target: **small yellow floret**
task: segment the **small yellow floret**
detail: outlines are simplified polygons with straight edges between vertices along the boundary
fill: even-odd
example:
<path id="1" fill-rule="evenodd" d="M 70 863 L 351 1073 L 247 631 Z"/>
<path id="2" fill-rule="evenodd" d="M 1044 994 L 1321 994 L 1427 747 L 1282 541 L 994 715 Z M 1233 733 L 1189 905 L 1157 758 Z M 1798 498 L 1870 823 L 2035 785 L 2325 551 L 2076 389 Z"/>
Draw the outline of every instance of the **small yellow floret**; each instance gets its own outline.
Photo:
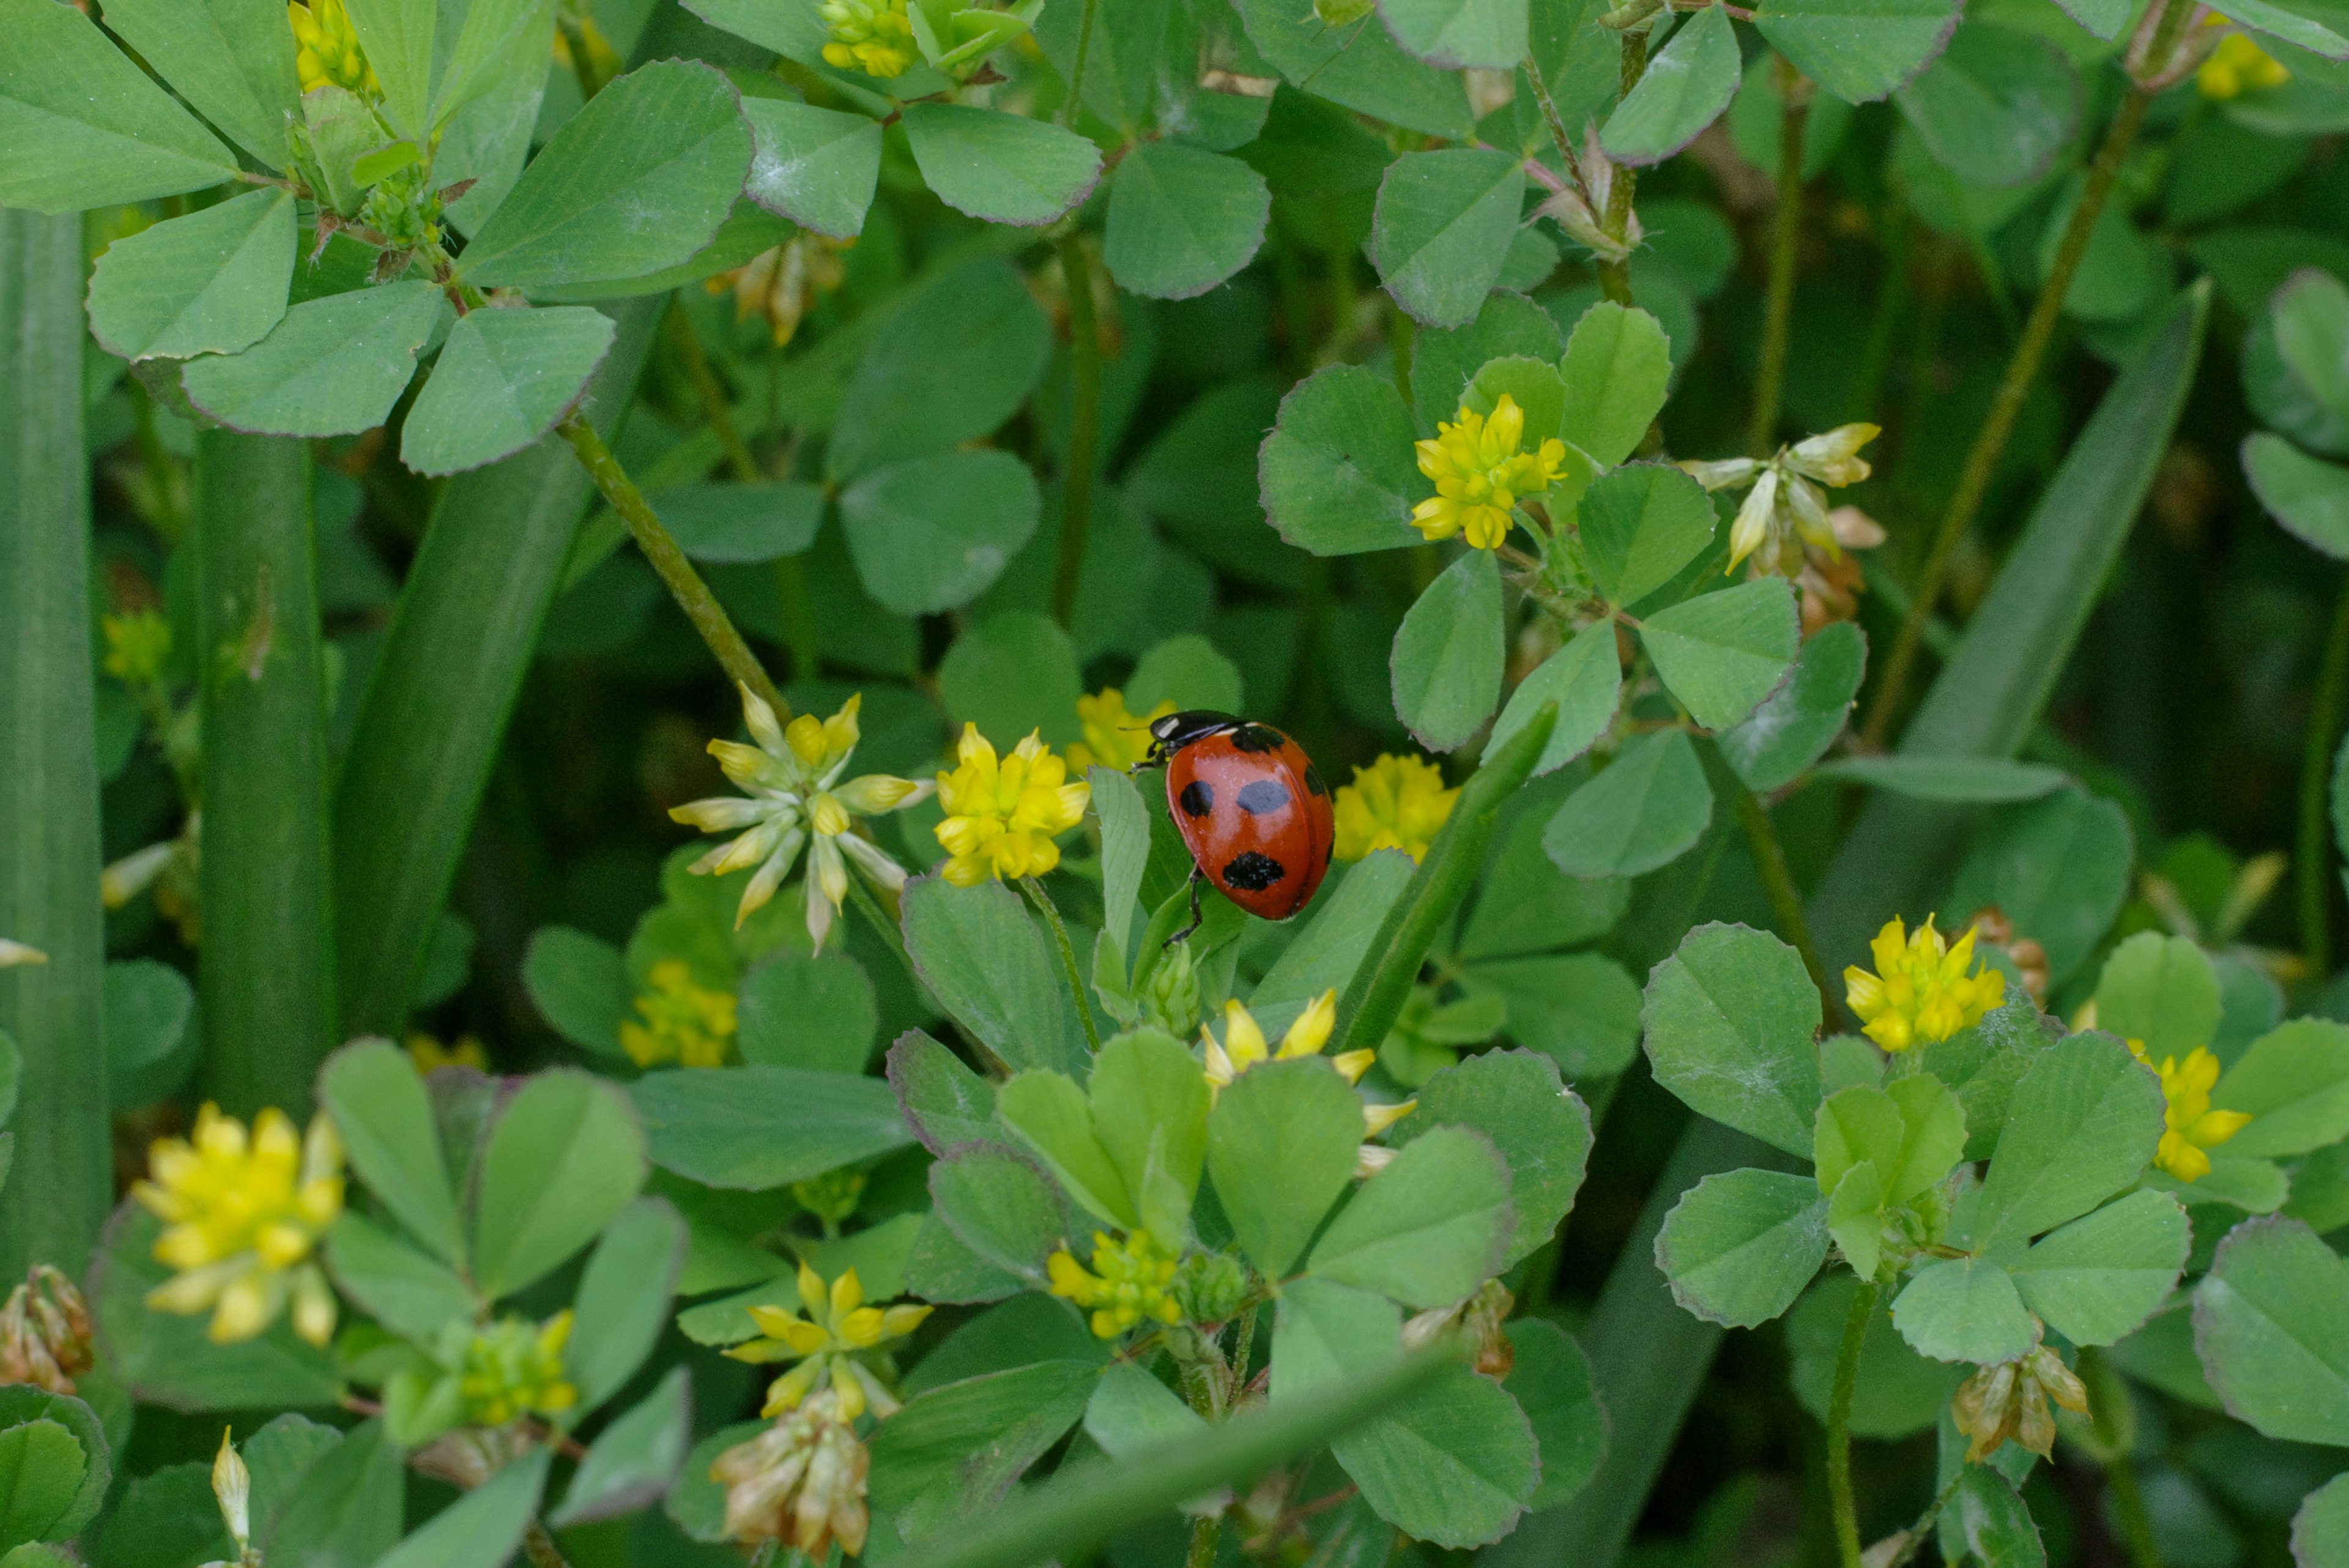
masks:
<path id="1" fill-rule="evenodd" d="M 1557 479 L 1566 457 L 1566 445 L 1555 437 L 1542 441 L 1535 453 L 1521 452 L 1526 416 L 1509 394 L 1501 395 L 1488 417 L 1463 405 L 1454 422 L 1439 424 L 1438 437 L 1415 442 L 1419 470 L 1436 485 L 1438 494 L 1416 505 L 1412 523 L 1432 542 L 1463 535 L 1473 547 L 1490 550 L 1499 546 L 1512 526 L 1513 510 L 1520 497 L 1544 493 Z"/>
<path id="2" fill-rule="evenodd" d="M 949 857 L 942 874 L 955 886 L 973 886 L 988 879 L 1043 875 L 1057 867 L 1060 853 L 1054 837 L 1077 826 L 1090 801 L 1090 784 L 1068 780 L 1068 766 L 1032 732 L 1008 755 L 1000 757 L 974 724 L 967 723 L 958 749 L 958 767 L 936 776 L 938 799 L 947 815 L 934 832 Z"/>
<path id="3" fill-rule="evenodd" d="M 1954 945 L 1947 944 L 1930 919 L 1911 935 L 1898 917 L 1887 923 L 1871 943 L 1876 973 L 1850 965 L 1845 971 L 1847 1003 L 1863 1023 L 1863 1033 L 1888 1052 L 1900 1052 L 1919 1044 L 1939 1042 L 1976 1023 L 2003 1000 L 2004 977 L 1986 963 L 1976 968 L 1973 931 L 1970 929 Z"/>
<path id="4" fill-rule="evenodd" d="M 460 1036 L 453 1045 L 444 1045 L 435 1037 L 420 1032 L 412 1032 L 404 1040 L 405 1048 L 419 1075 L 427 1075 L 442 1067 L 460 1067 L 487 1073 L 490 1065 L 484 1048 L 478 1038 L 469 1034 Z"/>
<path id="5" fill-rule="evenodd" d="M 1354 768 L 1352 784 L 1340 787 L 1333 795 L 1334 858 L 1356 861 L 1381 848 L 1402 848 L 1415 862 L 1423 859 L 1458 797 L 1459 788 L 1446 788 L 1439 768 L 1420 756 L 1385 754 L 1366 768 Z"/>
<path id="6" fill-rule="evenodd" d="M 626 1021 L 619 1027 L 620 1044 L 641 1068 L 676 1062 L 689 1067 L 722 1066 L 737 1028 L 735 995 L 702 987 L 693 981 L 689 966 L 681 960 L 664 960 L 653 965 L 647 977 L 651 989 L 636 998 L 635 1005 L 646 1022 Z"/>
<path id="7" fill-rule="evenodd" d="M 502 1428 L 527 1414 L 559 1415 L 576 1407 L 579 1392 L 566 1378 L 564 1353 L 574 1322 L 574 1313 L 567 1308 L 537 1326 L 522 1318 L 508 1317 L 476 1332 L 465 1348 L 459 1384 L 469 1425 Z"/>
<path id="8" fill-rule="evenodd" d="M 1088 767 L 1098 765 L 1128 772 L 1143 761 L 1152 748 L 1153 738 L 1147 727 L 1151 722 L 1176 711 L 1172 700 L 1162 700 L 1145 714 L 1137 716 L 1129 711 L 1123 691 L 1109 687 L 1097 694 L 1079 696 L 1075 704 L 1084 739 L 1065 748 L 1069 772 L 1081 775 Z"/>
<path id="9" fill-rule="evenodd" d="M 2232 99 L 2247 89 L 2258 90 L 2279 87 L 2291 79 L 2292 72 L 2246 35 L 2232 32 L 2220 41 L 2214 51 L 2197 69 L 2197 88 L 2204 98 L 2218 100 Z M 2209 24 L 2224 25 L 2224 18 L 2215 16 L 2207 19 Z"/>
<path id="10" fill-rule="evenodd" d="M 367 97 L 380 96 L 380 86 L 367 58 L 342 0 L 315 0 L 309 5 L 288 3 L 288 20 L 297 44 L 295 61 L 300 88 L 305 93 L 324 86 L 335 86 Z"/>
<path id="11" fill-rule="evenodd" d="M 2170 1056 L 2154 1064 L 2141 1040 L 2131 1038 L 2127 1043 L 2133 1054 L 2158 1072 L 2165 1098 L 2165 1129 L 2155 1157 L 2155 1165 L 2183 1182 L 2193 1182 L 2209 1174 L 2212 1165 L 2206 1151 L 2224 1144 L 2252 1118 L 2248 1113 L 2210 1109 L 2211 1093 L 2220 1075 L 2220 1063 L 2204 1047 L 2194 1047 L 2182 1060 Z"/>
<path id="12" fill-rule="evenodd" d="M 170 623 L 161 614 L 150 610 L 102 617 L 101 625 L 108 649 L 102 666 L 106 672 L 130 686 L 149 685 L 159 680 L 169 659 L 172 643 Z"/>
<path id="13" fill-rule="evenodd" d="M 906 0 L 826 0 L 820 9 L 829 27 L 829 39 L 822 50 L 825 63 L 840 69 L 854 69 L 880 78 L 895 78 L 911 68 L 916 57 Z"/>
<path id="14" fill-rule="evenodd" d="M 1090 1326 L 1097 1337 L 1112 1340 L 1147 1317 L 1169 1325 L 1181 1322 L 1181 1310 L 1170 1288 L 1177 1272 L 1177 1254 L 1160 1246 L 1146 1231 L 1135 1230 L 1121 1241 L 1097 1231 L 1092 1272 L 1085 1269 L 1065 1247 L 1047 1259 L 1050 1292 L 1092 1310 Z"/>

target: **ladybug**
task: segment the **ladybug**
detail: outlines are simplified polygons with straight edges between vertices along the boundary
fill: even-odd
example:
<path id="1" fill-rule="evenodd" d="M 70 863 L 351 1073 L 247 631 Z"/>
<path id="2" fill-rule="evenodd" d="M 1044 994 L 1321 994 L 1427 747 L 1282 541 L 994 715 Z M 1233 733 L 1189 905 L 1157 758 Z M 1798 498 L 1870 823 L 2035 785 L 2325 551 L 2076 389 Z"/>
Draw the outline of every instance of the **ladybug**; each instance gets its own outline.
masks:
<path id="1" fill-rule="evenodd" d="M 1149 723 L 1154 743 L 1141 766 L 1164 765 L 1169 812 L 1192 857 L 1192 924 L 1169 941 L 1186 938 L 1200 923 L 1198 885 L 1204 878 L 1247 912 L 1276 922 L 1294 916 L 1309 902 L 1328 870 L 1334 839 L 1334 817 L 1328 787 L 1305 753 L 1290 737 L 1268 725 L 1213 711 L 1186 711 L 1163 716 Z"/>

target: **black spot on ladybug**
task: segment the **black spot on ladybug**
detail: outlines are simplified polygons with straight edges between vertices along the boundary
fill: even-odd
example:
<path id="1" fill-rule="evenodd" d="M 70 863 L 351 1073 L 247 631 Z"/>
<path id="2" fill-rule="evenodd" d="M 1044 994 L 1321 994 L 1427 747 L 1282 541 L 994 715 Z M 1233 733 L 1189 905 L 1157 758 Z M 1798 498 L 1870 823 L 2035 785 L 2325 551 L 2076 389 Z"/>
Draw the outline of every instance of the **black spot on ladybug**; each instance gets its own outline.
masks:
<path id="1" fill-rule="evenodd" d="M 1251 850 L 1243 852 L 1226 864 L 1221 874 L 1222 882 L 1243 891 L 1255 892 L 1265 890 L 1282 879 L 1286 873 L 1285 867 L 1278 861 L 1257 851 Z"/>
<path id="2" fill-rule="evenodd" d="M 1315 766 L 1309 762 L 1304 772 L 1304 782 L 1309 792 L 1316 796 L 1327 796 L 1329 792 L 1325 784 Z"/>
<path id="3" fill-rule="evenodd" d="M 1230 740 L 1235 748 L 1244 753 L 1265 753 L 1278 750 L 1285 739 L 1278 732 L 1259 724 L 1243 723 L 1231 732 Z"/>
<path id="4" fill-rule="evenodd" d="M 1275 780 L 1258 779 L 1249 783 L 1240 789 L 1237 796 L 1237 805 L 1243 812 L 1252 815 L 1262 815 L 1283 810 L 1288 804 L 1289 796 L 1283 785 Z"/>
<path id="5" fill-rule="evenodd" d="M 1200 818 L 1210 815 L 1214 806 L 1214 793 L 1212 787 L 1204 781 L 1195 779 L 1185 786 L 1179 796 L 1179 804 L 1185 814 L 1194 818 Z"/>

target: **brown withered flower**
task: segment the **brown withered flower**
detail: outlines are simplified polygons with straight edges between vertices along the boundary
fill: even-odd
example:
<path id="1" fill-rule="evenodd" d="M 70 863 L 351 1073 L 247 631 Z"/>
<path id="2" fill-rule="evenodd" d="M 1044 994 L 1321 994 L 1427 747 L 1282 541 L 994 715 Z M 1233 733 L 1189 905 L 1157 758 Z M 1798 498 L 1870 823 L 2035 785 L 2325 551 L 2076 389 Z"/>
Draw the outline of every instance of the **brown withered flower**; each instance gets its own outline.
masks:
<path id="1" fill-rule="evenodd" d="M 0 1308 L 0 1383 L 30 1383 L 55 1394 L 70 1396 L 76 1392 L 74 1377 L 94 1366 L 91 1324 L 83 1298 L 70 1279 L 50 1264 L 35 1264 L 25 1282 L 16 1286 Z"/>
<path id="2" fill-rule="evenodd" d="M 849 1421 L 839 1417 L 835 1391 L 828 1387 L 811 1395 L 756 1438 L 724 1450 L 711 1466 L 710 1478 L 727 1489 L 723 1528 L 730 1538 L 748 1545 L 772 1539 L 792 1547 L 821 1563 L 836 1538 L 847 1556 L 861 1554 L 870 1521 L 865 1500 L 869 1454 Z"/>
<path id="3" fill-rule="evenodd" d="M 2034 939 L 2016 936 L 2012 920 L 1994 904 L 1977 910 L 1965 924 L 1975 933 L 1979 943 L 2002 948 L 2022 973 L 2023 984 L 2035 1003 L 2044 1006 L 2052 974 L 2044 947 Z"/>
<path id="4" fill-rule="evenodd" d="M 2044 1459 L 2050 1457 L 2056 1428 L 2050 1403 L 2085 1417 L 2088 1415 L 2087 1391 L 2081 1380 L 2053 1348 L 2036 1343 L 2031 1352 L 2014 1360 L 1981 1367 L 1961 1386 L 1952 1400 L 1952 1415 L 1959 1431 L 1969 1438 L 1967 1462 L 1980 1463 L 2009 1438 Z"/>
<path id="5" fill-rule="evenodd" d="M 705 287 L 713 296 L 731 290 L 736 297 L 738 324 L 761 315 L 768 320 L 777 348 L 789 344 L 803 317 L 821 296 L 840 288 L 845 277 L 844 253 L 854 243 L 803 231 L 783 244 L 763 252 L 741 266 L 706 279 Z"/>

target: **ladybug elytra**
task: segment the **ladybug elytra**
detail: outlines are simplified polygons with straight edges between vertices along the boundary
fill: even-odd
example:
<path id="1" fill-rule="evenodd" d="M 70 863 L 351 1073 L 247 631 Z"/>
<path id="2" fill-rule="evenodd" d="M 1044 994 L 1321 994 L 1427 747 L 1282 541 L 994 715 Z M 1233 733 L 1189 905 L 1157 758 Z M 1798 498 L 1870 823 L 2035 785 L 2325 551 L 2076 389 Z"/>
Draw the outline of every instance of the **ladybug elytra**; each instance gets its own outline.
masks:
<path id="1" fill-rule="evenodd" d="M 1305 908 L 1328 871 L 1334 837 L 1334 819 L 1328 788 L 1304 751 L 1289 737 L 1270 726 L 1213 711 L 1185 711 L 1156 718 L 1149 726 L 1154 742 L 1143 766 L 1164 765 L 1169 812 L 1194 861 L 1191 925 L 1169 941 L 1187 937 L 1199 924 L 1198 884 L 1205 879 L 1245 910 L 1268 920 L 1285 920 Z"/>

